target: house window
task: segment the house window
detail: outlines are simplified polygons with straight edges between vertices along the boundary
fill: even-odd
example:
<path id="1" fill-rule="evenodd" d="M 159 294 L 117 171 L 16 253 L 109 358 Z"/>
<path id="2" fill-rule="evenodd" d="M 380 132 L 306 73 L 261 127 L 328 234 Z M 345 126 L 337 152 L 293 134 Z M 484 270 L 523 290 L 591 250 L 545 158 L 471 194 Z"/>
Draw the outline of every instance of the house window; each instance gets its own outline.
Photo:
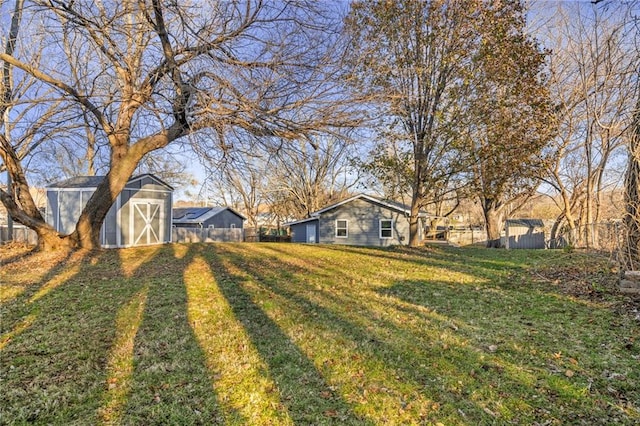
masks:
<path id="1" fill-rule="evenodd" d="M 346 220 L 336 220 L 336 238 L 347 238 L 348 236 L 348 221 Z"/>
<path id="2" fill-rule="evenodd" d="M 236 227 L 236 226 L 233 222 L 231 225 L 230 223 L 230 228 L 233 229 L 237 228 Z"/>
<path id="3" fill-rule="evenodd" d="M 211 224 L 209 225 L 208 226 L 209 229 L 214 229 L 215 227 L 215 225 Z"/>
<path id="4" fill-rule="evenodd" d="M 383 239 L 393 238 L 393 221 L 388 219 L 382 219 L 381 218 L 379 227 L 380 231 L 380 238 Z"/>

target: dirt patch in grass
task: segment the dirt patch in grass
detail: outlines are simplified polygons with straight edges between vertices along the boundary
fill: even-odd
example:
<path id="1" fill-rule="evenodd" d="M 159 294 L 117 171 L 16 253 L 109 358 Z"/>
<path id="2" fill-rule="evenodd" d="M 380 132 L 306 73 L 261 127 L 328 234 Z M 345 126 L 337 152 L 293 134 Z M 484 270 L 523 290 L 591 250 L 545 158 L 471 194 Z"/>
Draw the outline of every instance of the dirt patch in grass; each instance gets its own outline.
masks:
<path id="1" fill-rule="evenodd" d="M 533 267 L 530 271 L 531 281 L 546 286 L 550 285 L 559 293 L 580 300 L 607 305 L 615 312 L 621 315 L 628 315 L 640 321 L 640 296 L 622 294 L 619 290 L 619 278 L 617 266 L 608 255 L 591 252 L 558 254 L 553 260 L 548 260 Z"/>

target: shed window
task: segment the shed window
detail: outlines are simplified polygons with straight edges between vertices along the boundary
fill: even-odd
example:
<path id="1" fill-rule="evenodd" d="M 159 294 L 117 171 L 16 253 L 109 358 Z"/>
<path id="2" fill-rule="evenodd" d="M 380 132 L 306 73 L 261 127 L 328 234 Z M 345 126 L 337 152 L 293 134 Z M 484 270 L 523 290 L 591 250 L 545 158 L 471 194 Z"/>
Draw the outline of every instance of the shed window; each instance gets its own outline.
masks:
<path id="1" fill-rule="evenodd" d="M 393 221 L 388 219 L 381 219 L 379 228 L 380 230 L 380 238 L 382 239 L 386 239 L 393 238 Z"/>
<path id="2" fill-rule="evenodd" d="M 347 238 L 348 236 L 348 221 L 346 220 L 336 220 L 336 238 Z"/>

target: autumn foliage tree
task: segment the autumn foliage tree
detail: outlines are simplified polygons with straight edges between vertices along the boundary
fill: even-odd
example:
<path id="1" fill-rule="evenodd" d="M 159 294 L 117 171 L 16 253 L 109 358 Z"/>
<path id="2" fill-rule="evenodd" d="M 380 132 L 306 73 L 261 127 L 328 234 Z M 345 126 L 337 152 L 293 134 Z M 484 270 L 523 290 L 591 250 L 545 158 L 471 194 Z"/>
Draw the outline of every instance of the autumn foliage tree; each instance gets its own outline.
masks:
<path id="1" fill-rule="evenodd" d="M 521 2 L 429 1 L 391 1 L 355 2 L 347 21 L 353 45 L 353 81 L 382 117 L 376 127 L 381 143 L 376 146 L 368 167 L 380 182 L 397 184 L 411 194 L 410 245 L 418 245 L 419 210 L 470 185 L 482 201 L 491 238 L 495 238 L 501 213 L 512 198 L 531 191 L 540 162 L 539 152 L 547 139 L 549 100 L 541 78 L 546 57 L 534 41 L 524 33 L 524 10 Z"/>
<path id="2" fill-rule="evenodd" d="M 459 91 L 463 86 L 465 70 L 476 45 L 475 19 L 482 4 L 474 1 L 457 1 L 453 2 L 438 0 L 425 2 L 412 0 L 380 1 L 354 1 L 346 24 L 353 46 L 350 60 L 352 65 L 351 81 L 380 116 L 375 128 L 382 142 L 375 148 L 370 169 L 382 180 L 399 182 L 411 194 L 410 245 L 418 245 L 419 211 L 434 200 L 434 193 L 440 193 L 461 166 L 456 151 L 457 136 L 455 124 L 459 119 Z"/>
<path id="3" fill-rule="evenodd" d="M 544 150 L 555 132 L 553 109 L 545 79 L 546 55 L 534 40 L 525 34 L 525 20 L 523 6 L 517 2 L 492 2 L 480 15 L 481 42 L 473 58 L 469 82 L 467 110 L 464 116 L 468 127 L 468 151 L 471 155 L 470 176 L 474 193 L 479 200 L 484 213 L 489 247 L 498 247 L 500 243 L 500 232 L 505 213 L 515 208 L 535 192 L 544 173 L 547 161 Z"/>

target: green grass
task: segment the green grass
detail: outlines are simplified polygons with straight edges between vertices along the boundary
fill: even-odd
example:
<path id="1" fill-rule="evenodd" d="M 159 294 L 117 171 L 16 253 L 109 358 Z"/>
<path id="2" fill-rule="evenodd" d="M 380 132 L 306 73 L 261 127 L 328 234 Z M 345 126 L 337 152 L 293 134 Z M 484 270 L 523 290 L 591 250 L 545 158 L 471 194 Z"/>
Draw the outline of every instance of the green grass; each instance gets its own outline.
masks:
<path id="1" fill-rule="evenodd" d="M 615 278 L 605 258 L 581 253 L 439 248 L 415 250 L 281 244 L 192 244 L 105 251 L 82 258 L 23 253 L 20 248 L 0 248 L 1 315 L 0 360 L 0 424 L 229 424 L 233 425 L 382 424 L 637 424 L 640 420 L 640 322 L 636 317 L 639 302 L 615 293 Z"/>

